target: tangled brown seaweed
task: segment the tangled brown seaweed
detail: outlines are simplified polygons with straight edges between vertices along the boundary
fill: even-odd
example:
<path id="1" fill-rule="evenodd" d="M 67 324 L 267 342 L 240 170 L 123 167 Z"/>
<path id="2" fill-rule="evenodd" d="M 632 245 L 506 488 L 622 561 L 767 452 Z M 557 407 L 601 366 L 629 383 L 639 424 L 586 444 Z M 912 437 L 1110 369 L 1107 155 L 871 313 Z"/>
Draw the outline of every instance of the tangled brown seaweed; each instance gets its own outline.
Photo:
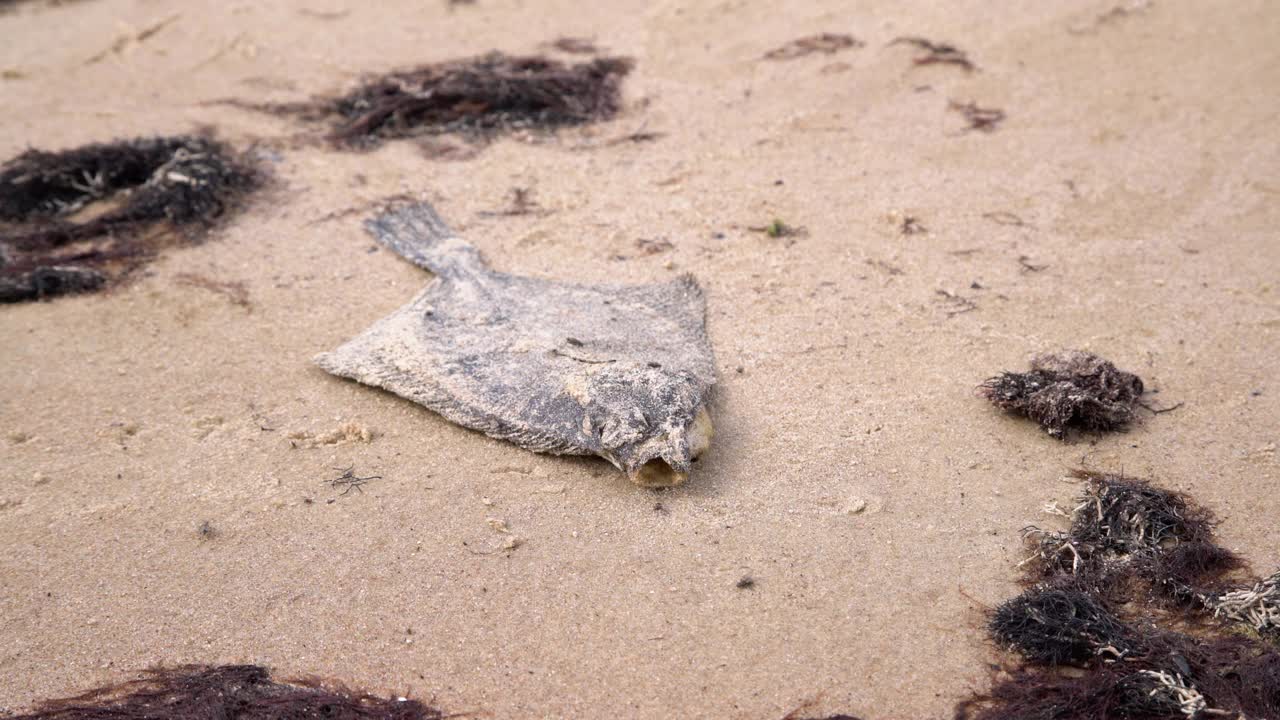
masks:
<path id="1" fill-rule="evenodd" d="M 96 689 L 79 696 L 45 702 L 29 712 L 9 718 L 16 720 L 442 720 L 444 714 L 415 700 L 403 698 L 383 698 L 365 692 L 355 691 L 336 683 L 312 679 L 283 682 L 273 680 L 267 668 L 250 665 L 202 666 L 189 665 L 149 670 L 137 679 Z"/>
<path id="2" fill-rule="evenodd" d="M 979 388 L 980 394 L 1002 409 L 1025 416 L 1038 423 L 1053 437 L 1065 439 L 1069 427 L 1088 431 L 1110 431 L 1120 429 L 1134 420 L 1138 401 L 1144 391 L 1144 384 L 1138 376 L 1118 369 L 1114 364 L 1096 355 L 1081 351 L 1065 351 L 1042 355 L 1032 360 L 1031 371 L 1023 373 L 1006 372 L 985 381 Z"/>
<path id="3" fill-rule="evenodd" d="M 1029 527 L 1023 535 L 1033 554 L 1022 563 L 1029 589 L 994 609 L 988 627 L 997 646 L 1016 652 L 1021 659 L 995 675 L 991 688 L 956 705 L 957 720 L 1102 720 L 1106 718 L 1280 718 L 1280 657 L 1276 629 L 1280 573 L 1240 588 L 1243 561 L 1213 541 L 1213 515 L 1186 495 L 1158 488 L 1149 482 L 1115 475 L 1080 472 L 1087 485 L 1072 513 L 1069 530 L 1052 532 Z"/>

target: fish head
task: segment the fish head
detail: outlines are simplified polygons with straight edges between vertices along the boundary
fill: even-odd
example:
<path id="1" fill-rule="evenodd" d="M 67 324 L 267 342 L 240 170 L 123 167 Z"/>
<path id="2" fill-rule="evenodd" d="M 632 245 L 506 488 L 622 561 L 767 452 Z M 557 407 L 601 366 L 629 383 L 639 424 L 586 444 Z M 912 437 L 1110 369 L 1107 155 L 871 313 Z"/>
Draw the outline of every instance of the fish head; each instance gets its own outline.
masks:
<path id="1" fill-rule="evenodd" d="M 615 363 L 596 367 L 579 375 L 571 385 L 576 386 L 574 394 L 584 409 L 582 430 L 588 444 L 597 447 L 600 454 L 625 472 L 634 483 L 647 487 L 666 487 L 681 484 L 687 477 L 693 463 L 710 445 L 712 425 L 706 405 L 709 388 L 694 373 L 668 369 L 656 364 Z"/>

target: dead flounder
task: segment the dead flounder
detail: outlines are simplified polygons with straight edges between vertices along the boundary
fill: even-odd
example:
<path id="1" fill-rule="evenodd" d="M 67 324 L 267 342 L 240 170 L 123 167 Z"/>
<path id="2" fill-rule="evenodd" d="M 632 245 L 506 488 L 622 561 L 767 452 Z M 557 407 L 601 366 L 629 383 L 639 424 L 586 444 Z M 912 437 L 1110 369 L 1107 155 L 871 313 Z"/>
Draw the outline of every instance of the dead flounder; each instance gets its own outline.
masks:
<path id="1" fill-rule="evenodd" d="M 711 347 L 705 331 L 705 302 L 697 280 L 687 275 L 668 282 L 634 286 L 587 285 L 515 276 L 489 268 L 476 248 L 456 235 L 427 203 L 392 208 L 364 224 L 376 241 L 437 276 L 411 301 L 332 352 L 317 355 L 315 362 L 328 372 L 382 388 L 419 403 L 457 423 L 536 452 L 601 456 L 642 486 L 672 486 L 684 481 L 694 460 L 709 446 L 712 429 L 706 403 L 716 378 Z"/>

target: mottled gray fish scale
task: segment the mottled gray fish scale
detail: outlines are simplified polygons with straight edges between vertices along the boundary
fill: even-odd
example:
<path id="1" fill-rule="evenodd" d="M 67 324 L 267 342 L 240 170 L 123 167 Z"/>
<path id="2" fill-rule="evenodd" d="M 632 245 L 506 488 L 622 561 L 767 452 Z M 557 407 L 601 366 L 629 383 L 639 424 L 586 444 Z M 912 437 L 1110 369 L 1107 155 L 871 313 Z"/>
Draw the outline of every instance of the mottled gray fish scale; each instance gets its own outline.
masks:
<path id="1" fill-rule="evenodd" d="M 515 276 L 488 268 L 476 248 L 455 235 L 428 204 L 422 203 L 391 210 L 365 224 L 367 229 L 382 244 L 437 276 L 413 300 L 332 352 L 319 355 L 315 361 L 328 372 L 388 390 L 426 406 L 454 422 L 541 453 L 600 455 L 645 486 L 681 483 L 697 455 L 708 446 L 711 428 L 705 405 L 716 378 L 711 348 L 705 332 L 705 302 L 696 280 L 686 275 L 669 282 L 636 286 L 584 285 Z"/>

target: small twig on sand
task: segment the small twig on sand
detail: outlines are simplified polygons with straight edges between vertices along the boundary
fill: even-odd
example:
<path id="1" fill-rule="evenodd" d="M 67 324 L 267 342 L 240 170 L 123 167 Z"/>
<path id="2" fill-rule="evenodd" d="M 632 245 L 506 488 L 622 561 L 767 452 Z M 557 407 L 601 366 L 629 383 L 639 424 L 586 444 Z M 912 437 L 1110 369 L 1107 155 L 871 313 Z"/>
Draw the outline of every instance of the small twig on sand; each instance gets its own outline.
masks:
<path id="1" fill-rule="evenodd" d="M 194 273 L 180 273 L 175 276 L 175 280 L 182 284 L 205 289 L 225 297 L 233 304 L 251 311 L 252 307 L 247 289 L 244 283 L 239 281 L 219 281 Z"/>
<path id="2" fill-rule="evenodd" d="M 1171 412 L 1184 406 L 1185 402 L 1179 402 L 1171 406 L 1164 408 L 1156 408 L 1142 402 L 1137 403 L 1137 404 L 1155 415 Z"/>
<path id="3" fill-rule="evenodd" d="M 635 241 L 635 245 L 642 255 L 654 255 L 663 253 L 673 249 L 674 247 L 673 243 L 665 238 L 640 238 Z"/>
<path id="4" fill-rule="evenodd" d="M 1019 264 L 1021 267 L 1023 272 L 1038 272 L 1050 267 L 1044 264 L 1038 265 L 1031 263 L 1029 256 L 1022 255 L 1018 257 Z"/>
<path id="5" fill-rule="evenodd" d="M 910 37 L 899 37 L 890 42 L 889 45 L 906 44 L 925 51 L 923 55 L 917 55 L 913 60 L 914 65 L 947 64 L 954 65 L 968 72 L 976 71 L 976 67 L 965 52 L 949 44 L 936 43 L 920 37 L 908 36 Z"/>
<path id="6" fill-rule="evenodd" d="M 414 200 L 413 196 L 406 194 L 399 194 L 381 198 L 338 210 L 332 211 L 320 217 L 304 223 L 303 227 L 308 227 L 359 214 L 364 214 L 373 208 L 397 202 L 405 202 Z"/>
<path id="7" fill-rule="evenodd" d="M 114 41 L 112 45 L 84 61 L 85 65 L 95 64 L 114 54 L 120 54 L 128 48 L 139 45 L 153 36 L 169 25 L 175 22 L 181 17 L 181 13 L 175 13 L 133 32 L 119 36 Z"/>
<path id="8" fill-rule="evenodd" d="M 942 298 L 942 302 L 952 305 L 945 312 L 949 318 L 961 314 L 976 310 L 978 306 L 974 300 L 942 289 L 940 289 L 935 292 Z"/>
<path id="9" fill-rule="evenodd" d="M 891 276 L 898 276 L 906 274 L 901 268 L 886 261 L 878 259 L 867 259 L 866 264 L 879 269 Z"/>
<path id="10" fill-rule="evenodd" d="M 552 42 L 544 44 L 544 46 L 570 54 L 595 54 L 600 51 L 593 41 L 587 38 L 563 36 Z"/>
<path id="11" fill-rule="evenodd" d="M 919 219 L 913 216 L 905 216 L 902 220 L 900 226 L 900 231 L 902 235 L 913 235 L 927 233 L 927 228 L 920 223 Z"/>
<path id="12" fill-rule="evenodd" d="M 948 104 L 949 109 L 960 113 L 968 123 L 967 129 L 988 133 L 994 132 L 1006 116 L 1003 110 L 995 108 L 982 108 L 972 101 L 965 103 L 952 100 Z"/>
<path id="13" fill-rule="evenodd" d="M 506 209 L 495 211 L 479 211 L 479 215 L 484 217 L 507 216 L 521 216 L 535 213 L 542 214 L 548 214 L 533 198 L 533 189 L 528 187 L 514 187 L 509 191 L 510 201 Z"/>
<path id="14" fill-rule="evenodd" d="M 353 489 L 363 494 L 363 486 L 370 481 L 382 479 L 382 476 L 373 475 L 375 476 L 359 477 L 354 474 L 354 465 L 345 469 L 339 468 L 333 468 L 339 470 L 343 473 L 338 478 L 328 481 L 332 488 L 344 488 L 340 495 L 346 497 Z"/>
<path id="15" fill-rule="evenodd" d="M 1093 33 L 1103 26 L 1146 11 L 1152 4 L 1151 0 L 1132 0 L 1117 5 L 1105 12 L 1097 15 L 1088 22 L 1068 27 L 1068 32 L 1074 35 L 1084 35 Z"/>
<path id="16" fill-rule="evenodd" d="M 330 11 L 318 10 L 304 7 L 299 9 L 299 14 L 316 19 L 329 21 L 342 19 L 350 14 L 350 10 L 346 9 Z"/>
<path id="17" fill-rule="evenodd" d="M 1030 227 L 1032 226 L 1014 213 L 1006 211 L 995 211 L 991 212 L 983 213 L 982 217 L 998 224 L 1002 225 L 1018 227 Z"/>
<path id="18" fill-rule="evenodd" d="M 602 146 L 609 147 L 627 143 L 638 143 L 654 141 L 663 137 L 665 133 L 644 130 L 647 123 L 642 125 L 636 131 L 605 141 Z"/>
<path id="19" fill-rule="evenodd" d="M 831 54 L 841 50 L 861 47 L 863 43 L 846 34 L 821 33 L 797 39 L 766 53 L 763 58 L 769 60 L 789 60 L 809 55 L 814 53 Z"/>

